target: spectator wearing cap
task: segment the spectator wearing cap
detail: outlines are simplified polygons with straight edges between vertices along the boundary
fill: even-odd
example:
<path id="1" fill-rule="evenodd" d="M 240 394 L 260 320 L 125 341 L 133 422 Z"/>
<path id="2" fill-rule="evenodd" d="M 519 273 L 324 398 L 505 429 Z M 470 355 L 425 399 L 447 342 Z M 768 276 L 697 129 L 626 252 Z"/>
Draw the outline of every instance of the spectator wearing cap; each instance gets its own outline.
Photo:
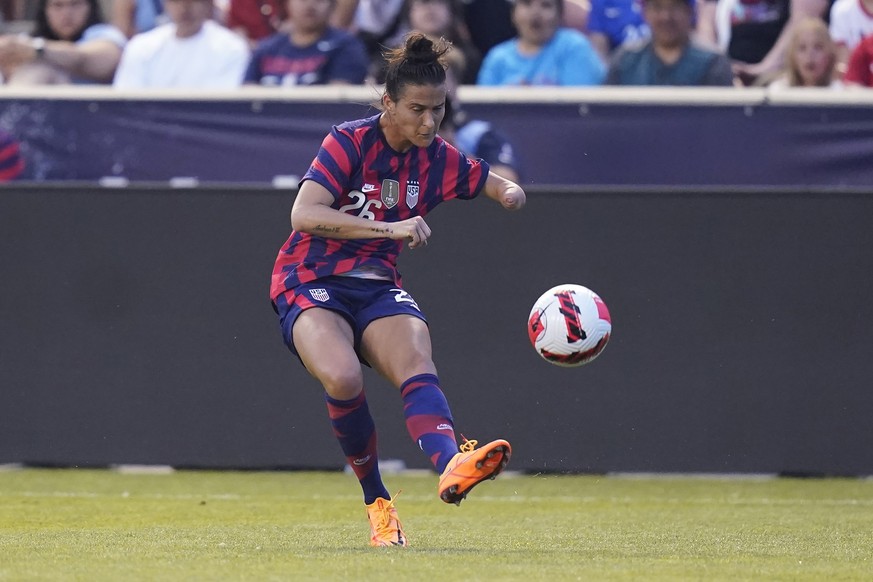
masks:
<path id="1" fill-rule="evenodd" d="M 586 37 L 578 31 L 561 26 L 563 15 L 563 0 L 515 0 L 511 17 L 517 32 L 517 37 L 494 46 L 486 55 L 478 75 L 477 84 L 488 86 L 573 86 L 598 85 L 602 83 L 605 71 L 603 63 Z"/>
<path id="2" fill-rule="evenodd" d="M 0 37 L 0 68 L 7 83 L 19 85 L 39 85 L 81 83 L 107 83 L 111 82 L 127 39 L 122 32 L 104 22 L 98 0 L 39 0 L 35 19 L 36 25 L 32 36 L 7 35 Z"/>
<path id="3" fill-rule="evenodd" d="M 287 32 L 280 32 L 262 41 L 255 49 L 245 74 L 245 83 L 267 86 L 288 86 L 342 84 L 364 84 L 370 62 L 362 42 L 346 31 L 330 26 L 329 22 L 337 0 L 288 0 L 288 11 L 293 24 Z"/>
<path id="4" fill-rule="evenodd" d="M 165 8 L 170 22 L 154 29 L 134 36 L 125 48 L 113 85 L 121 89 L 164 88 L 183 88 L 226 89 L 240 86 L 249 57 L 248 45 L 244 39 L 212 20 L 214 9 L 213 0 L 165 0 Z"/>
<path id="5" fill-rule="evenodd" d="M 651 31 L 650 39 L 634 46 L 620 49 L 611 63 L 606 83 L 612 85 L 657 86 L 669 85 L 676 86 L 731 86 L 733 82 L 731 64 L 725 56 L 695 45 L 691 40 L 693 17 L 693 11 L 690 0 L 644 0 L 643 15 Z"/>

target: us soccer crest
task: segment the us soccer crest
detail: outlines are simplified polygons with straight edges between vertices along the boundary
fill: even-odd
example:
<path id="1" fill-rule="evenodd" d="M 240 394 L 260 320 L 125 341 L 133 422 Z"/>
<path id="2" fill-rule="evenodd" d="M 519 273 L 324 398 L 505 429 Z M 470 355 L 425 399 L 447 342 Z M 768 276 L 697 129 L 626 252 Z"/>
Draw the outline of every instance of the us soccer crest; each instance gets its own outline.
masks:
<path id="1" fill-rule="evenodd" d="M 314 289 L 310 289 L 309 292 L 311 297 L 315 300 L 321 302 L 327 302 L 330 298 L 327 290 L 323 288 L 318 288 Z"/>
<path id="2" fill-rule="evenodd" d="M 393 208 L 399 201 L 400 194 L 398 181 L 389 179 L 385 179 L 382 183 L 381 194 L 381 199 L 387 208 Z"/>
<path id="3" fill-rule="evenodd" d="M 406 202 L 407 206 L 411 209 L 415 207 L 418 201 L 419 193 L 419 184 L 417 180 L 411 180 L 407 182 L 406 189 Z"/>

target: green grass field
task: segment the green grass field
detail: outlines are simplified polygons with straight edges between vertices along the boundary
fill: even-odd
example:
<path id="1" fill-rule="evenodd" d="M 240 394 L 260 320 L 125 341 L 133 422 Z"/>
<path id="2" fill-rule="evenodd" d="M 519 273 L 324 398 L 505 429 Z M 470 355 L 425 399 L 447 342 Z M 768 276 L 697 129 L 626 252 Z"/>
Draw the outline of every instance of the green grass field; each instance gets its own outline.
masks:
<path id="1" fill-rule="evenodd" d="M 419 580 L 873 580 L 873 481 L 853 479 L 738 479 L 659 477 L 537 476 L 505 475 L 479 486 L 460 507 L 445 505 L 435 495 L 436 476 L 415 474 L 390 475 L 385 478 L 391 491 L 404 490 L 396 502 L 412 548 L 369 548 L 369 531 L 357 483 L 349 474 L 312 472 L 177 472 L 169 474 L 130 474 L 98 470 L 24 470 L 0 471 L 0 580 Z"/>

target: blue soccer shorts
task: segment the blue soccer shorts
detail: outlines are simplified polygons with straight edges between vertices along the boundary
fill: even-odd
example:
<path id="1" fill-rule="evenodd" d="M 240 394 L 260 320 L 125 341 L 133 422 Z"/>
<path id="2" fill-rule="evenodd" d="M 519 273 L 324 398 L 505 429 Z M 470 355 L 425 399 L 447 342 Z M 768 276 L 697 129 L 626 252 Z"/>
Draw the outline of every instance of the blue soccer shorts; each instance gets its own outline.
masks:
<path id="1" fill-rule="evenodd" d="M 299 355 L 293 343 L 292 329 L 297 318 L 304 311 L 311 308 L 322 308 L 332 310 L 345 318 L 354 332 L 354 348 L 362 362 L 366 363 L 360 353 L 360 344 L 363 332 L 372 321 L 389 316 L 403 314 L 411 315 L 428 322 L 413 297 L 406 291 L 397 287 L 392 281 L 387 281 L 338 276 L 331 276 L 300 285 L 283 296 L 284 300 L 276 301 L 275 306 L 280 318 L 280 325 L 284 341 L 293 354 Z"/>

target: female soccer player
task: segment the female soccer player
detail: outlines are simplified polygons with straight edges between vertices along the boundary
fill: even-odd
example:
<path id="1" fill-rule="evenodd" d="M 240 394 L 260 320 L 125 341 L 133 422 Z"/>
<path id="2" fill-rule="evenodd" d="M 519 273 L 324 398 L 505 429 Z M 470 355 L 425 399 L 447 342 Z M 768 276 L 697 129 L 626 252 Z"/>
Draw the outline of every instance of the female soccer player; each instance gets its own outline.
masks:
<path id="1" fill-rule="evenodd" d="M 400 390 L 408 431 L 439 472 L 438 495 L 444 502 L 459 504 L 475 485 L 500 473 L 510 458 L 511 448 L 506 440 L 496 440 L 478 449 L 472 439 L 458 448 L 451 414 L 433 360 L 427 321 L 415 301 L 402 287 L 395 261 L 405 241 L 412 250 L 427 245 L 432 232 L 423 216 L 446 199 L 472 199 L 482 192 L 509 210 L 522 208 L 527 197 L 521 187 L 489 171 L 488 163 L 467 158 L 437 135 L 446 102 L 445 55 L 451 46 L 441 40 L 436 44 L 420 33 L 410 33 L 403 45 L 387 54 L 387 74 L 381 114 L 335 126 L 323 142 L 317 156 L 303 178 L 291 212 L 292 235 L 280 251 L 273 271 L 271 295 L 287 346 L 323 386 L 330 420 L 347 460 L 361 484 L 371 528 L 371 546 L 408 545 L 394 504 L 379 474 L 375 426 L 366 402 L 361 361 L 371 366 Z"/>

